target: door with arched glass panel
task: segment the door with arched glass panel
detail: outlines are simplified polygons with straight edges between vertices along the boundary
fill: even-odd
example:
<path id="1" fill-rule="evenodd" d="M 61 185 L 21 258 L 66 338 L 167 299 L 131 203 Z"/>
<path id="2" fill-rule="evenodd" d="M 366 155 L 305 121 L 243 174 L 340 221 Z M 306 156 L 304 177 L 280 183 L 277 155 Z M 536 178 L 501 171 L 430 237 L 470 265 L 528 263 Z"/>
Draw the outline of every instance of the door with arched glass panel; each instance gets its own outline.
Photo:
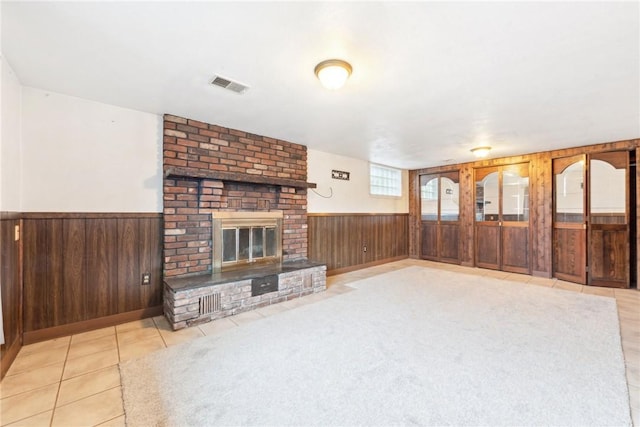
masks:
<path id="1" fill-rule="evenodd" d="M 576 156 L 554 160 L 554 201 L 553 266 L 554 277 L 583 284 L 613 287 L 630 287 L 630 224 L 629 161 L 629 152 L 618 151 Z"/>
<path id="2" fill-rule="evenodd" d="M 420 176 L 421 206 L 421 257 L 425 259 L 453 263 L 460 263 L 459 243 L 459 171 Z"/>
<path id="3" fill-rule="evenodd" d="M 589 257 L 588 284 L 597 286 L 618 287 L 630 287 L 630 240 L 629 213 L 630 209 L 629 200 L 629 152 L 607 152 L 589 155 L 589 168 L 588 172 L 590 177 L 589 196 L 588 249 Z"/>
<path id="4" fill-rule="evenodd" d="M 521 273 L 530 273 L 530 259 L 529 188 L 529 163 L 515 165 L 481 168 L 475 169 L 475 261 L 477 266 L 492 269 Z"/>
<path id="5" fill-rule="evenodd" d="M 586 155 L 580 155 L 553 160 L 554 206 L 553 229 L 553 261 L 554 277 L 564 280 L 586 284 L 586 264 L 587 256 L 586 252 L 587 226 L 586 192 L 584 183 L 586 182 Z"/>

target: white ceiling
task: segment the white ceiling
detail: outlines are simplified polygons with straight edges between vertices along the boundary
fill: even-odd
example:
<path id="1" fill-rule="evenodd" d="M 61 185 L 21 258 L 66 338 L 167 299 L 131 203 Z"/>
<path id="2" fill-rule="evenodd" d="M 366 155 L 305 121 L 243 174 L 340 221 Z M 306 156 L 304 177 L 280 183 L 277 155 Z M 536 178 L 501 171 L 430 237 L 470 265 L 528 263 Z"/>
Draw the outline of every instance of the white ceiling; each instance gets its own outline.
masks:
<path id="1" fill-rule="evenodd" d="M 303 144 L 310 148 L 410 169 L 472 160 L 471 147 L 491 144 L 495 157 L 640 137 L 640 3 L 531 2 L 154 2 L 10 2 L 2 0 L 2 52 L 24 85 L 158 114 L 169 113 Z M 328 58 L 343 58 L 353 65 L 353 75 L 341 91 L 323 90 L 312 71 L 317 63 Z M 216 74 L 250 85 L 249 91 L 242 96 L 208 84 Z"/>

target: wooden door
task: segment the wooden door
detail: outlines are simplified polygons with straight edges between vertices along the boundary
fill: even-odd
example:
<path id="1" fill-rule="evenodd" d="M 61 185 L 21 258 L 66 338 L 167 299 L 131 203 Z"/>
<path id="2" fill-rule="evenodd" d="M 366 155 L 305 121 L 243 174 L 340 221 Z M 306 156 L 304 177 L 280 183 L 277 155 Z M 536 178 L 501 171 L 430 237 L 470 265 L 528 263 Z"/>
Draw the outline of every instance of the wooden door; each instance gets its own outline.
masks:
<path id="1" fill-rule="evenodd" d="M 553 160 L 553 190 L 554 194 L 553 237 L 553 275 L 557 278 L 586 285 L 586 237 L 587 219 L 585 181 L 586 183 L 586 155 L 578 155 Z"/>
<path id="2" fill-rule="evenodd" d="M 421 257 L 425 259 L 438 261 L 438 237 L 439 215 L 439 175 L 421 175 L 420 180 L 421 204 Z"/>
<path id="3" fill-rule="evenodd" d="M 526 274 L 530 274 L 530 257 L 529 196 L 529 163 L 525 163 L 502 167 L 501 176 L 501 256 L 502 271 L 506 271 Z"/>
<path id="4" fill-rule="evenodd" d="M 588 235 L 588 285 L 615 287 L 630 287 L 630 240 L 629 215 L 629 152 L 606 152 L 589 155 L 589 189 L 588 204 L 589 208 Z"/>
<path id="5" fill-rule="evenodd" d="M 438 248 L 440 261 L 458 264 L 460 263 L 460 257 L 459 253 L 460 249 L 459 240 L 459 224 L 455 223 L 441 222 L 438 232 Z"/>
<path id="6" fill-rule="evenodd" d="M 422 175 L 420 179 L 421 199 L 421 257 L 425 259 L 460 264 L 459 247 L 459 171 L 430 175 Z"/>
<path id="7" fill-rule="evenodd" d="M 433 222 L 423 221 L 421 227 L 421 257 L 424 259 L 439 261 L 438 256 L 438 226 L 437 222 Z"/>
<path id="8" fill-rule="evenodd" d="M 530 274 L 530 261 L 531 255 L 530 244 L 529 205 L 529 163 L 508 166 L 480 168 L 475 171 L 476 192 L 475 239 L 476 265 L 480 267 L 505 271 Z"/>
<path id="9" fill-rule="evenodd" d="M 630 214 L 629 172 L 630 168 L 628 152 L 605 152 L 557 159 L 553 161 L 554 189 L 553 258 L 553 275 L 560 279 L 588 285 L 613 287 L 630 287 Z"/>
<path id="10" fill-rule="evenodd" d="M 458 264 L 460 263 L 460 246 L 459 241 L 460 229 L 459 216 L 460 212 L 459 201 L 459 171 L 440 174 L 439 209 L 438 250 L 439 261 Z"/>
<path id="11" fill-rule="evenodd" d="M 475 171 L 475 180 L 476 184 L 475 189 L 476 210 L 475 221 L 476 230 L 475 237 L 475 243 L 476 265 L 479 267 L 499 270 L 501 265 L 500 207 L 500 167 L 480 168 Z"/>

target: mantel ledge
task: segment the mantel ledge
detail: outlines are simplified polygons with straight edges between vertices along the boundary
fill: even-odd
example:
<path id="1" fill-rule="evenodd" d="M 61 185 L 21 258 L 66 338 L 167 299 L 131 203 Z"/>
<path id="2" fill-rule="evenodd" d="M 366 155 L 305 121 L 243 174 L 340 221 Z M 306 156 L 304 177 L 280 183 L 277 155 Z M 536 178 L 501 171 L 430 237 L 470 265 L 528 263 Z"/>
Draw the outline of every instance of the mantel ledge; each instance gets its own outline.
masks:
<path id="1" fill-rule="evenodd" d="M 300 180 L 285 178 L 272 177 L 239 173 L 219 171 L 207 171 L 183 167 L 170 167 L 165 169 L 165 178 L 207 179 L 234 182 L 255 184 L 272 185 L 284 187 L 301 188 L 316 188 L 316 184 Z"/>

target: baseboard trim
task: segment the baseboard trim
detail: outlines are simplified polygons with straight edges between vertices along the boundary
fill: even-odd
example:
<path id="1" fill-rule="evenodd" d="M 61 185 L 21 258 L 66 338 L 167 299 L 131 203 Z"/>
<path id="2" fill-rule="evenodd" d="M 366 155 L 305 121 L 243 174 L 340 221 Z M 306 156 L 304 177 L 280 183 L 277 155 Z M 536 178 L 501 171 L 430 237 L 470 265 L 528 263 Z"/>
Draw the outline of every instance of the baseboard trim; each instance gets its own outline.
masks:
<path id="1" fill-rule="evenodd" d="M 472 262 L 461 262 L 460 265 L 466 267 L 471 267 L 471 268 L 475 267 L 474 263 Z"/>
<path id="2" fill-rule="evenodd" d="M 157 306 L 148 308 L 88 320 L 34 331 L 24 332 L 23 337 L 23 341 L 24 345 L 30 344 L 51 339 L 89 331 L 132 321 L 160 315 L 163 313 L 163 306 Z"/>
<path id="3" fill-rule="evenodd" d="M 2 345 L 6 348 L 2 352 L 0 363 L 0 380 L 4 378 L 9 369 L 11 365 L 15 359 L 22 345 L 18 336 L 11 345 L 7 347 L 6 344 Z"/>
<path id="4" fill-rule="evenodd" d="M 534 271 L 536 270 L 532 271 L 531 275 L 537 277 L 550 278 L 552 277 L 550 273 L 545 271 Z"/>
<path id="5" fill-rule="evenodd" d="M 327 276 L 331 276 L 345 273 L 362 269 L 384 264 L 410 258 L 406 255 L 401 256 L 393 257 L 370 262 L 337 269 L 329 270 L 327 272 Z"/>

